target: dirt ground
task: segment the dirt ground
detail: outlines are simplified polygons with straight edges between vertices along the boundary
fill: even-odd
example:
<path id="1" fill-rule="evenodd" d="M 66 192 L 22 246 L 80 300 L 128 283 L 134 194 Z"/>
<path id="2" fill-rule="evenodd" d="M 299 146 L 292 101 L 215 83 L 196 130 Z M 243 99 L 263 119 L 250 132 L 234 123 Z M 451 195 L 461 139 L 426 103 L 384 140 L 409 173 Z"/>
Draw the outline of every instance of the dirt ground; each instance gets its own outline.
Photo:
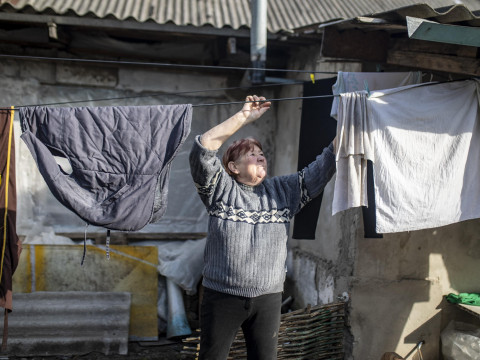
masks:
<path id="1" fill-rule="evenodd" d="M 164 360 L 186 359 L 181 353 L 183 346 L 181 340 L 175 342 L 165 341 L 162 345 L 162 340 L 156 343 L 146 343 L 130 342 L 128 355 L 106 355 L 99 353 L 91 353 L 86 355 L 68 358 L 68 360 L 123 360 L 151 360 L 155 359 Z M 59 360 L 67 360 L 66 358 L 58 359 Z M 25 360 L 31 360 L 30 358 Z"/>
<path id="2" fill-rule="evenodd" d="M 73 357 L 68 359 L 82 360 L 152 360 L 154 359 L 165 360 L 186 359 L 181 353 L 183 346 L 182 342 L 180 340 L 175 342 L 166 341 L 163 345 L 161 340 L 157 343 L 151 343 L 147 345 L 147 343 L 130 342 L 128 355 L 106 355 L 98 353 L 92 353 L 82 356 Z M 61 360 L 68 360 L 63 358 Z"/>

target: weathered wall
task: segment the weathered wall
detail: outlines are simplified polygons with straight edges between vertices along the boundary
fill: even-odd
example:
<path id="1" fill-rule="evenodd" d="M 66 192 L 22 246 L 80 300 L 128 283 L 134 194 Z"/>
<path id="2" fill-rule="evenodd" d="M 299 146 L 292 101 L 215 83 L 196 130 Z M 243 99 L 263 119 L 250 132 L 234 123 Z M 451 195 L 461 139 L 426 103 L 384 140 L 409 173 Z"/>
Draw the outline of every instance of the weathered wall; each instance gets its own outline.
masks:
<path id="1" fill-rule="evenodd" d="M 358 214 L 343 214 L 331 215 L 331 206 L 333 195 L 334 176 L 326 187 L 318 222 L 315 240 L 290 240 L 289 265 L 289 278 L 295 282 L 295 302 L 297 306 L 304 306 L 309 303 L 314 304 L 333 302 L 348 289 L 347 280 L 353 269 L 353 246 L 357 230 Z M 276 158 L 283 161 L 277 160 L 275 169 L 276 173 L 294 173 L 297 169 L 301 111 L 302 105 L 301 101 L 290 101 L 279 104 L 278 119 L 278 126 L 276 134 Z M 290 69 L 313 69 L 320 71 L 332 72 L 338 70 L 328 64 L 317 64 L 319 49 L 315 47 L 306 49 L 292 60 Z M 286 86 L 282 92 L 281 97 L 294 97 L 303 95 L 303 86 Z M 332 77 L 332 74 L 316 74 L 316 79 Z M 305 74 L 303 79 L 295 78 L 299 80 L 310 81 L 309 75 Z"/>
<path id="2" fill-rule="evenodd" d="M 384 234 L 384 239 L 358 239 L 354 281 L 351 293 L 351 322 L 356 344 L 354 354 L 359 359 L 377 359 L 386 351 L 395 351 L 400 354 L 406 355 L 418 341 L 425 340 L 426 344 L 422 347 L 424 359 L 437 359 L 441 350 L 439 341 L 441 330 L 453 319 L 480 324 L 478 320 L 456 311 L 451 304 L 444 301 L 443 296 L 451 292 L 478 292 L 478 264 L 480 260 L 480 220 L 472 220 L 433 229 L 389 234 Z"/>
<path id="3" fill-rule="evenodd" d="M 478 292 L 478 265 L 480 258 L 480 220 L 472 220 L 435 229 L 410 232 L 387 234 L 381 239 L 364 239 L 362 213 L 360 209 L 351 209 L 332 216 L 331 209 L 334 181 L 334 177 L 326 188 L 318 221 L 315 240 L 290 240 L 289 278 L 293 286 L 296 306 L 325 303 L 335 301 L 347 291 L 349 298 L 348 306 L 350 333 L 346 332 L 346 359 L 379 360 L 383 353 L 393 350 L 404 357 L 421 339 L 427 343 L 421 348 L 425 359 L 437 359 L 441 356 L 440 334 L 451 319 L 480 323 L 465 312 L 443 301 L 443 296 L 451 292 Z M 278 127 L 289 131 L 277 131 L 276 157 L 284 161 L 277 161 L 276 168 L 284 172 L 296 171 L 301 104 L 285 104 L 278 117 Z M 300 54 L 292 61 L 291 68 L 325 71 L 362 71 L 362 64 L 347 62 L 343 63 L 321 58 L 318 48 L 311 48 Z M 301 96 L 301 88 L 287 87 L 282 96 Z"/>

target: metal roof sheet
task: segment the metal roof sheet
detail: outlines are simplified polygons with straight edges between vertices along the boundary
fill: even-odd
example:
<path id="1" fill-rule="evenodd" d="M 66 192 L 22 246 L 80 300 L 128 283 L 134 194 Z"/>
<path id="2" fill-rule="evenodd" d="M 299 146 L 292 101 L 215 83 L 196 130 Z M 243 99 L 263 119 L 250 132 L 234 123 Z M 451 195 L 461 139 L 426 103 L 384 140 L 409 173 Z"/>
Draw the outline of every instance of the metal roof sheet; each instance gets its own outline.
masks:
<path id="1" fill-rule="evenodd" d="M 341 29 L 356 27 L 365 29 L 369 27 L 379 29 L 383 27 L 385 30 L 402 31 L 406 31 L 406 16 L 425 19 L 443 24 L 460 24 L 466 26 L 472 26 L 476 27 L 480 26 L 480 10 L 474 11 L 470 10 L 462 4 L 434 9 L 425 4 L 415 4 L 380 13 L 372 14 L 367 17 L 360 16 L 345 20 L 335 21 L 330 23 L 316 24 L 321 28 L 332 26 Z M 380 18 L 384 23 L 378 21 Z M 396 24 L 400 27 L 392 26 Z"/>
<path id="2" fill-rule="evenodd" d="M 150 21 L 160 24 L 172 23 L 179 26 L 185 26 L 190 25 L 198 27 L 209 26 L 220 29 L 226 27 L 237 29 L 251 26 L 250 0 L 102 0 L 0 0 L 0 12 L 15 12 L 31 14 L 56 15 L 99 18 L 104 19 L 133 20 L 140 22 Z M 358 16 L 388 11 L 418 3 L 411 0 L 310 0 L 268 0 L 268 28 L 270 32 L 287 31 L 314 23 L 321 23 L 337 19 L 346 19 Z M 480 0 L 429 0 L 421 2 L 433 8 L 437 8 L 459 4 L 463 4 L 471 10 L 480 10 Z"/>
<path id="3" fill-rule="evenodd" d="M 406 16 L 408 16 L 427 19 L 441 23 L 448 23 L 469 22 L 478 23 L 480 19 L 477 13 L 470 10 L 464 4 L 459 4 L 452 6 L 434 9 L 425 4 L 418 4 L 414 5 L 408 6 L 377 14 L 374 17 L 384 19 L 392 22 L 399 21 L 404 21 Z"/>
<path id="4" fill-rule="evenodd" d="M 128 346 L 131 294 L 127 292 L 103 292 L 68 291 L 64 292 L 49 292 L 13 293 L 14 310 L 9 314 L 8 329 L 8 353 L 20 356 L 40 355 L 44 356 L 72 354 L 85 354 L 96 351 L 106 354 L 120 354 L 124 355 L 128 353 Z M 3 331 L 3 320 L 0 327 Z"/>

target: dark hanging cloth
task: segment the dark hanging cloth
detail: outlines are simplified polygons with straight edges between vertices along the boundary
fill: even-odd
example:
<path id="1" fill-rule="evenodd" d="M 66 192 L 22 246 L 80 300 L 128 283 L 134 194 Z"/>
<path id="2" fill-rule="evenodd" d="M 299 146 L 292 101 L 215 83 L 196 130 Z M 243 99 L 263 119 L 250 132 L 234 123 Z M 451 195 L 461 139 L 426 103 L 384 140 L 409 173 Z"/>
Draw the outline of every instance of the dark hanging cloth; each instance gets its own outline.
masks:
<path id="1" fill-rule="evenodd" d="M 16 196 L 15 148 L 14 141 L 12 112 L 8 110 L 0 110 L 0 173 L 1 177 L 0 190 L 0 207 L 1 229 L 0 233 L 1 243 L 0 253 L 3 253 L 3 263 L 0 287 L 0 306 L 9 311 L 12 311 L 12 278 L 18 264 L 21 251 L 21 243 L 17 235 L 16 228 L 16 211 L 17 207 Z M 7 183 L 8 185 L 8 200 L 7 209 L 5 208 L 6 202 Z M 5 217 L 5 212 L 7 210 Z"/>
<path id="2" fill-rule="evenodd" d="M 330 115 L 333 99 L 333 97 L 329 96 L 324 98 L 308 99 L 304 99 L 302 108 L 298 158 L 298 170 L 302 169 L 313 161 L 335 138 L 337 122 Z M 294 221 L 293 238 L 298 239 L 315 239 L 315 233 L 323 195 L 323 191 L 319 196 L 310 201 L 295 217 Z M 332 95 L 332 86 L 336 81 L 336 77 L 314 81 L 315 83 L 309 82 L 305 82 L 303 88 L 303 96 Z"/>
<path id="3" fill-rule="evenodd" d="M 29 107 L 20 109 L 20 117 L 23 133 L 21 137 L 25 142 L 37 164 L 38 168 L 51 192 L 60 202 L 89 224 L 100 226 L 113 230 L 132 231 L 139 230 L 149 223 L 157 221 L 166 212 L 170 168 L 171 162 L 190 132 L 192 109 L 190 104 L 178 105 L 107 107 L 77 107 L 63 108 Z M 53 155 L 68 158 L 72 168 L 72 173 L 68 175 L 57 163 Z"/>
<path id="4" fill-rule="evenodd" d="M 302 109 L 300 134 L 299 141 L 298 170 L 302 169 L 316 158 L 323 150 L 327 146 L 332 142 L 336 135 L 337 121 L 330 116 L 333 100 L 333 96 L 329 96 L 324 98 L 308 99 L 304 99 Z M 293 238 L 298 239 L 315 239 L 315 235 L 318 218 L 323 196 L 323 192 L 309 203 L 295 216 L 293 234 Z M 376 233 L 375 226 L 376 222 L 374 190 L 373 169 L 372 162 L 367 162 L 367 175 L 368 207 L 362 207 L 364 226 L 364 236 L 367 238 L 379 238 L 384 237 L 380 234 Z M 332 95 L 332 85 L 336 82 L 336 77 L 314 81 L 315 83 L 309 82 L 305 82 L 303 96 Z"/>
<path id="5" fill-rule="evenodd" d="M 367 195 L 368 207 L 362 206 L 362 211 L 364 227 L 364 238 L 383 238 L 383 235 L 376 232 L 376 214 L 375 195 L 374 182 L 373 169 L 373 165 L 372 161 L 368 160 L 367 163 Z"/>

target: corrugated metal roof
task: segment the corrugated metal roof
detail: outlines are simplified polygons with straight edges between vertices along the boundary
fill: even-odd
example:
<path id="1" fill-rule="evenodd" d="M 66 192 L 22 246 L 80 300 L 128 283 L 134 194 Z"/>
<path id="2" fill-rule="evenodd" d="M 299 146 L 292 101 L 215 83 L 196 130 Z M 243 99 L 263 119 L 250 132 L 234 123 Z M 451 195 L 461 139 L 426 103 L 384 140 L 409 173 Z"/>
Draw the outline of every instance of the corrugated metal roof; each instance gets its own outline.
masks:
<path id="1" fill-rule="evenodd" d="M 39 355 L 43 356 L 85 354 L 96 351 L 106 354 L 120 354 L 124 355 L 128 353 L 128 346 L 131 294 L 127 292 L 79 292 L 51 292 L 13 293 L 14 310 L 9 314 L 8 335 L 8 353 L 20 356 L 33 355 Z M 3 320 L 0 325 L 3 331 Z"/>
<path id="2" fill-rule="evenodd" d="M 456 5 L 448 7 L 433 9 L 429 6 L 425 4 L 417 4 L 409 6 L 403 7 L 389 11 L 373 14 L 369 17 L 355 17 L 350 19 L 329 23 L 320 24 L 319 28 L 333 26 L 342 29 L 356 27 L 364 29 L 370 27 L 378 29 L 383 27 L 387 30 L 393 30 L 406 31 L 406 16 L 425 19 L 443 24 L 461 24 L 465 26 L 480 26 L 480 11 L 473 12 L 463 5 Z M 372 18 L 377 19 L 385 20 L 385 24 L 372 21 Z M 391 27 L 393 24 L 404 25 L 398 28 Z"/>
<path id="3" fill-rule="evenodd" d="M 404 21 L 406 16 L 409 16 L 426 19 L 442 23 L 471 22 L 479 24 L 480 17 L 479 17 L 464 5 L 460 4 L 454 6 L 434 9 L 424 4 L 419 4 L 400 8 L 375 15 L 376 18 L 381 18 L 393 22 L 400 21 Z M 480 6 L 480 1 L 477 2 Z"/>
<path id="4" fill-rule="evenodd" d="M 216 28 L 230 27 L 234 29 L 251 26 L 250 0 L 98 0 L 0 0 L 0 12 L 14 12 L 100 18 L 104 19 L 135 20 L 139 22 L 153 21 L 159 24 L 173 23 L 179 26 L 212 26 Z M 268 31 L 275 33 L 283 30 L 287 31 L 314 23 L 321 23 L 337 19 L 346 19 L 358 16 L 388 11 L 418 3 L 418 1 L 400 0 L 331 0 L 327 1 L 323 0 L 268 0 Z M 480 10 L 480 0 L 431 0 L 421 2 L 435 8 L 459 4 L 463 4 L 471 10 Z"/>

